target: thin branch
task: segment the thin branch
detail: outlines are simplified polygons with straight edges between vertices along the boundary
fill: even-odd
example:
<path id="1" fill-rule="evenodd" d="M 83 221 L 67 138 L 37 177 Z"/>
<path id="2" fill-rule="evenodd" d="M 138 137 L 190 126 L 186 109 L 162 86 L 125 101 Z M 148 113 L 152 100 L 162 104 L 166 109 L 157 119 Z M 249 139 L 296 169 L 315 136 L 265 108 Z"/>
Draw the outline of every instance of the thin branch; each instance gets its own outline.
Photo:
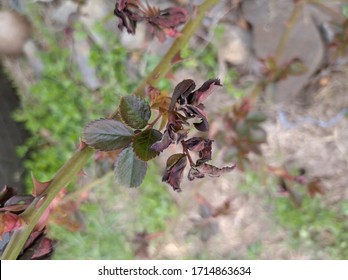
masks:
<path id="1" fill-rule="evenodd" d="M 289 19 L 286 23 L 285 29 L 283 34 L 280 40 L 276 51 L 275 58 L 277 63 L 279 64 L 282 56 L 285 50 L 285 48 L 289 40 L 289 37 L 292 31 L 297 19 L 301 13 L 303 4 L 300 0 L 299 2 L 296 2 L 292 13 Z"/>

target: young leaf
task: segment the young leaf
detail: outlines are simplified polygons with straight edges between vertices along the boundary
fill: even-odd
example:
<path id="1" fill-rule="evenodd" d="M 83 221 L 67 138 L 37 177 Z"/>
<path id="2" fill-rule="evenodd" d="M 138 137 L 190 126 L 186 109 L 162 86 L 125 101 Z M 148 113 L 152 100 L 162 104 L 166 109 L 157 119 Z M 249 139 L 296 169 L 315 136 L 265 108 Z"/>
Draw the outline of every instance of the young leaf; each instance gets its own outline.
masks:
<path id="1" fill-rule="evenodd" d="M 162 134 L 160 131 L 153 129 L 149 129 L 151 130 L 146 130 L 136 135 L 134 139 L 133 145 L 133 149 L 135 153 L 138 158 L 144 161 L 147 161 L 159 155 L 159 152 L 155 150 L 151 149 L 152 145 L 158 141 L 162 139 Z"/>
<path id="2" fill-rule="evenodd" d="M 127 126 L 120 122 L 116 120 L 112 119 L 102 119 L 91 122 L 87 125 L 84 130 L 83 135 L 83 141 L 87 144 L 92 147 L 103 151 L 107 151 L 119 149 L 124 147 L 130 144 L 133 138 L 133 133 Z"/>
<path id="3" fill-rule="evenodd" d="M 174 154 L 168 158 L 165 171 L 163 176 L 162 179 L 163 182 L 166 182 L 171 185 L 174 191 L 176 191 L 180 192 L 181 190 L 180 185 L 182 178 L 183 172 L 185 168 L 187 163 L 187 159 L 186 154 Z"/>
<path id="4" fill-rule="evenodd" d="M 114 170 L 116 181 L 121 185 L 128 187 L 138 187 L 142 182 L 145 176 L 147 169 L 147 163 L 137 158 L 133 151 L 131 147 L 128 147 L 122 151 L 119 155 L 115 163 Z"/>
<path id="5" fill-rule="evenodd" d="M 246 121 L 254 123 L 260 123 L 266 121 L 267 117 L 266 115 L 260 112 L 256 112 L 252 111 L 253 112 L 249 112 L 246 118 Z"/>
<path id="6" fill-rule="evenodd" d="M 122 120 L 129 126 L 135 129 L 141 129 L 145 127 L 151 115 L 151 110 L 149 104 L 144 100 L 136 96 L 130 95 L 131 96 L 122 97 L 120 103 L 119 109 Z"/>

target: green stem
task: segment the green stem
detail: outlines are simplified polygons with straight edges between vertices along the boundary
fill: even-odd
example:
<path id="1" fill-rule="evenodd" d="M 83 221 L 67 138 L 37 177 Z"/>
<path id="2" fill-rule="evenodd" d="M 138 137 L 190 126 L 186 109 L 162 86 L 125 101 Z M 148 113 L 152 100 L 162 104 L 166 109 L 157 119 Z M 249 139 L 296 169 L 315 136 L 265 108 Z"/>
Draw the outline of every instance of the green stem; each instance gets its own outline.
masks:
<path id="1" fill-rule="evenodd" d="M 26 225 L 15 231 L 12 236 L 2 256 L 2 259 L 16 259 L 20 253 L 26 241 L 41 217 L 52 201 L 62 189 L 70 183 L 77 174 L 81 171 L 83 167 L 94 152 L 94 150 L 86 146 L 85 148 L 76 152 L 58 171 L 51 181 L 50 185 L 45 190 L 42 194 L 35 198 L 33 202 L 29 206 L 20 216 L 25 220 Z"/>
<path id="2" fill-rule="evenodd" d="M 155 87 L 161 79 L 165 77 L 165 76 L 172 66 L 172 61 L 175 56 L 181 51 L 183 47 L 189 40 L 195 32 L 200 25 L 205 16 L 206 12 L 219 2 L 219 0 L 207 0 L 203 3 L 197 7 L 195 14 L 189 22 L 185 26 L 182 31 L 180 35 L 173 44 L 161 61 L 146 78 L 142 80 L 142 81 L 134 91 L 133 94 L 140 96 L 144 96 L 145 93 L 144 90 L 147 84 L 151 85 Z"/>
<path id="3" fill-rule="evenodd" d="M 276 51 L 275 58 L 277 63 L 279 64 L 285 50 L 285 48 L 289 39 L 289 37 L 298 17 L 300 16 L 302 9 L 303 2 L 296 2 L 295 5 L 294 9 L 287 23 L 282 36 L 280 40 Z"/>
<path id="4" fill-rule="evenodd" d="M 86 147 L 74 153 L 69 161 L 65 163 L 52 179 L 50 184 L 42 194 L 38 196 L 20 216 L 25 220 L 26 225 L 17 230 L 13 233 L 9 242 L 4 252 L 1 257 L 2 260 L 16 259 L 20 253 L 26 241 L 39 220 L 52 201 L 63 188 L 69 184 L 82 169 L 94 152 L 94 150 L 88 147 Z M 186 25 L 182 31 L 181 36 L 177 38 L 170 49 L 157 66 L 140 84 L 135 90 L 133 94 L 140 96 L 144 96 L 145 88 L 148 83 L 155 87 L 161 79 L 165 76 L 172 66 L 171 62 L 175 56 L 184 46 L 200 25 L 206 13 L 211 7 L 219 2 L 219 0 L 204 0 L 206 1 L 197 7 L 197 14 Z"/>
<path id="5" fill-rule="evenodd" d="M 337 24 L 342 24 L 346 19 L 340 12 L 327 5 L 323 4 L 321 1 L 315 0 L 307 0 L 308 3 L 311 4 L 316 7 L 323 12 L 330 16 L 332 21 L 339 23 Z M 346 3 L 348 3 L 348 1 L 346 0 L 341 0 L 341 2 Z"/>

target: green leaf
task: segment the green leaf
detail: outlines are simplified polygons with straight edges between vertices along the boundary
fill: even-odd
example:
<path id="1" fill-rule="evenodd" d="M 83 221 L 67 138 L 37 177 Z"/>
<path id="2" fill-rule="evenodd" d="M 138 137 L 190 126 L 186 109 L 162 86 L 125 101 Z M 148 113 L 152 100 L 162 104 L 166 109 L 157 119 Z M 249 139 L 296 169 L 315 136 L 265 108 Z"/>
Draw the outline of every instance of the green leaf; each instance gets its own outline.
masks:
<path id="1" fill-rule="evenodd" d="M 103 151 L 107 151 L 119 149 L 124 147 L 130 144 L 134 136 L 133 131 L 131 130 L 125 125 L 119 121 L 112 119 L 102 119 L 91 122 L 87 125 L 84 130 L 83 135 L 83 141 L 87 144 L 92 147 Z"/>
<path id="2" fill-rule="evenodd" d="M 341 4 L 342 6 L 342 13 L 345 18 L 348 18 L 348 5 L 346 4 Z"/>
<path id="3" fill-rule="evenodd" d="M 294 59 L 289 66 L 289 74 L 296 76 L 302 75 L 303 74 L 307 72 L 308 70 L 307 66 L 300 60 L 298 59 Z"/>
<path id="4" fill-rule="evenodd" d="M 150 148 L 151 146 L 162 138 L 162 134 L 160 131 L 153 129 L 149 129 L 151 130 L 146 130 L 140 133 L 135 136 L 133 144 L 133 148 L 135 153 L 139 158 L 140 159 L 144 161 L 147 161 L 159 155 L 159 152 L 155 151 Z"/>
<path id="5" fill-rule="evenodd" d="M 117 158 L 115 163 L 114 170 L 116 180 L 120 185 L 128 187 L 138 187 L 142 182 L 145 176 L 147 169 L 147 163 L 137 158 L 133 151 L 131 147 L 128 147 L 122 151 Z"/>
<path id="6" fill-rule="evenodd" d="M 249 112 L 246 118 L 246 120 L 250 122 L 259 123 L 264 122 L 267 118 L 267 116 L 261 112 Z"/>
<path id="7" fill-rule="evenodd" d="M 265 130 L 264 129 L 260 127 L 257 127 L 250 130 L 250 140 L 254 143 L 261 143 L 265 142 L 267 138 L 267 134 Z"/>
<path id="8" fill-rule="evenodd" d="M 122 97 L 120 102 L 119 111 L 123 121 L 132 128 L 136 129 L 140 129 L 145 127 L 151 115 L 151 110 L 149 104 L 144 100 L 136 96 L 130 95 L 131 96 Z"/>

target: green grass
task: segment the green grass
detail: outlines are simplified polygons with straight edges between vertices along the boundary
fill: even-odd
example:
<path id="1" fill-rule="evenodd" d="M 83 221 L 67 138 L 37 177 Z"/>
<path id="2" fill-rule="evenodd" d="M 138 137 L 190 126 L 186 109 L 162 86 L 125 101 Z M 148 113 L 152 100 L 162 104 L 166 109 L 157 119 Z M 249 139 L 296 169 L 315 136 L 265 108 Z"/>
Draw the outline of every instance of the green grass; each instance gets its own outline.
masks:
<path id="1" fill-rule="evenodd" d="M 96 200 L 84 203 L 81 208 L 83 214 L 86 227 L 85 231 L 71 232 L 59 225 L 55 225 L 51 226 L 49 232 L 51 237 L 58 241 L 54 255 L 54 259 L 133 259 L 134 257 L 132 241 L 136 233 L 145 231 L 149 233 L 153 233 L 165 231 L 168 222 L 178 214 L 177 208 L 168 191 L 168 187 L 160 182 L 160 175 L 157 171 L 158 169 L 154 164 L 150 164 L 148 172 L 142 185 L 135 190 L 123 188 L 116 186 L 113 179 L 103 186 L 94 189 L 92 195 Z"/>
<path id="2" fill-rule="evenodd" d="M 66 162 L 76 148 L 83 128 L 89 121 L 107 116 L 115 109 L 121 96 L 129 94 L 136 85 L 138 81 L 131 80 L 126 71 L 126 63 L 128 59 L 128 53 L 117 41 L 115 37 L 100 27 L 96 27 L 106 39 L 110 47 L 110 51 L 105 51 L 94 44 L 90 55 L 92 64 L 97 70 L 97 75 L 102 83 L 101 89 L 95 93 L 85 87 L 83 80 L 72 58 L 71 50 L 64 43 L 66 39 L 62 33 L 52 33 L 41 20 L 42 6 L 36 5 L 36 9 L 31 9 L 31 17 L 36 30 L 39 41 L 45 46 L 45 50 L 40 54 L 44 64 L 44 70 L 41 78 L 30 87 L 29 93 L 22 95 L 22 109 L 17 111 L 15 115 L 16 120 L 24 123 L 31 136 L 25 144 L 17 149 L 19 156 L 25 157 L 24 166 L 30 172 L 32 171 L 37 178 L 42 181 L 49 180 L 62 164 Z M 87 34 L 80 25 L 76 23 L 75 30 L 79 37 L 87 37 Z M 32 185 L 30 175 L 26 181 L 29 191 Z"/>
<path id="3" fill-rule="evenodd" d="M 346 211 L 348 202 L 341 202 L 335 206 L 326 206 L 323 201 L 322 197 L 311 198 L 308 196 L 304 196 L 302 208 L 297 208 L 286 198 L 278 198 L 274 200 L 275 210 L 275 217 L 278 221 L 280 226 L 286 229 L 289 237 L 288 242 L 292 248 L 299 249 L 311 252 L 312 258 L 317 259 L 348 259 L 348 216 Z"/>

